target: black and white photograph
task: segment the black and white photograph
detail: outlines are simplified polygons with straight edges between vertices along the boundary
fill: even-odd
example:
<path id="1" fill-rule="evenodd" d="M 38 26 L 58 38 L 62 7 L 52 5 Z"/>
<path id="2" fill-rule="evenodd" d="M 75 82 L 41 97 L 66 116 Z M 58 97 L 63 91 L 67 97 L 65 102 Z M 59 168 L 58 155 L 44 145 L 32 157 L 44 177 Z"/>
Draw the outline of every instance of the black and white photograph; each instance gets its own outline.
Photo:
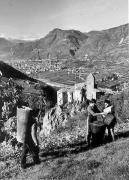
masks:
<path id="1" fill-rule="evenodd" d="M 3 180 L 102 180 L 129 180 L 129 15 L 129 7 L 128 0 L 0 0 L 0 179 Z"/>

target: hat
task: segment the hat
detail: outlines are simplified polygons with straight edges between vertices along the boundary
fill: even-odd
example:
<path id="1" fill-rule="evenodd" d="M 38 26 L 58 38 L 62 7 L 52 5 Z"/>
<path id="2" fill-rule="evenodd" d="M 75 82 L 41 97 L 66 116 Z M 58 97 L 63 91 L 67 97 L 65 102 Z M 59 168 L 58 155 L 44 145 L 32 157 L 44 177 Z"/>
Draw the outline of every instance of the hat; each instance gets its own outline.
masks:
<path id="1" fill-rule="evenodd" d="M 105 100 L 104 103 L 108 103 L 106 104 L 110 105 L 110 100 Z"/>

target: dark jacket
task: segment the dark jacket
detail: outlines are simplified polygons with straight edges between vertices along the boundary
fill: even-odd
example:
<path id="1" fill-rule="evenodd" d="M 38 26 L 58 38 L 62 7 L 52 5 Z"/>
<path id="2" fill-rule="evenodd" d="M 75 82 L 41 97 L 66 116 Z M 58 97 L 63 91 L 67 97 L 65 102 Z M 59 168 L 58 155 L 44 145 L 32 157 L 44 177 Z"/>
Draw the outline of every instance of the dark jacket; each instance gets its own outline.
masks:
<path id="1" fill-rule="evenodd" d="M 94 107 L 88 106 L 87 110 L 88 112 L 89 123 L 94 123 L 92 122 L 97 121 L 97 116 L 94 116 L 94 113 L 99 113 L 100 112 L 97 107 L 96 105 L 92 106 Z"/>

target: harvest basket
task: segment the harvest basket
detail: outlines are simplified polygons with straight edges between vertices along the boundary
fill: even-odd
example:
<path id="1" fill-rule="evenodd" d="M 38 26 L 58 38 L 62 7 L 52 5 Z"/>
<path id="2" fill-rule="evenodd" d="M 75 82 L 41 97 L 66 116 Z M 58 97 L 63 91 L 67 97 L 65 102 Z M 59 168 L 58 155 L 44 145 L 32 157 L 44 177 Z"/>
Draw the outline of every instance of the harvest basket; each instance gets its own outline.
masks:
<path id="1" fill-rule="evenodd" d="M 102 135 L 105 131 L 105 124 L 103 122 L 99 121 L 94 121 L 96 122 L 90 123 L 91 132 L 94 134 L 102 133 Z"/>

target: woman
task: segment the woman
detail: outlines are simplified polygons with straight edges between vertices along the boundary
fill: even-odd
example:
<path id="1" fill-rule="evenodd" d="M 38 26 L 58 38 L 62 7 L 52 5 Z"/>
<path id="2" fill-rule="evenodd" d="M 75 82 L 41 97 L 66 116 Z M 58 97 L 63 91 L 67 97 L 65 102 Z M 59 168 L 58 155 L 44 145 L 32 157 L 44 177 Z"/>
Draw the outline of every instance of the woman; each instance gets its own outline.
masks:
<path id="1" fill-rule="evenodd" d="M 105 106 L 104 110 L 103 111 L 104 122 L 106 126 L 108 133 L 108 138 L 113 140 L 114 141 L 115 140 L 114 131 L 114 127 L 116 123 L 116 121 L 114 109 L 109 100 L 105 100 L 104 104 Z"/>

